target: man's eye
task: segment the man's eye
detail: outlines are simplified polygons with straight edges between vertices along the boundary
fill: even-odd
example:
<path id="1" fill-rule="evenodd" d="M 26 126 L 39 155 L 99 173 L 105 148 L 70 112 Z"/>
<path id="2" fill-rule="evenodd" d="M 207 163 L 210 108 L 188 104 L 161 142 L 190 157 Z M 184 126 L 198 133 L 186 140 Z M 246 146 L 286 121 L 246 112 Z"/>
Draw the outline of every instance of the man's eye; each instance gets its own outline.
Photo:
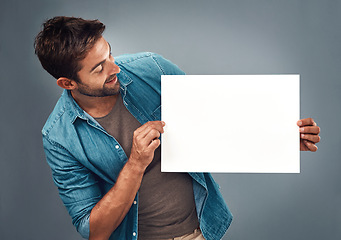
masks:
<path id="1" fill-rule="evenodd" d="M 97 73 L 101 73 L 103 70 L 103 66 L 100 65 L 98 68 Z"/>

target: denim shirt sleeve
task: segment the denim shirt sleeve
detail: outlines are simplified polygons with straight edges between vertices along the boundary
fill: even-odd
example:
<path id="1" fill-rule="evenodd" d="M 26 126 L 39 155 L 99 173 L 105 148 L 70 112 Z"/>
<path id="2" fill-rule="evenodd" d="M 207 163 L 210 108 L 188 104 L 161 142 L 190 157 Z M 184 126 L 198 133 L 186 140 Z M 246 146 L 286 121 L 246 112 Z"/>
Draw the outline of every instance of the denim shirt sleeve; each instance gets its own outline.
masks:
<path id="1" fill-rule="evenodd" d="M 78 162 L 64 147 L 57 143 L 50 140 L 47 136 L 43 136 L 43 143 L 47 161 L 51 168 L 54 182 L 58 188 L 60 196 L 69 213 L 72 218 L 72 222 L 82 237 L 89 238 L 89 219 L 91 210 L 102 197 L 101 191 L 97 184 L 97 181 L 94 175 L 85 167 Z"/>

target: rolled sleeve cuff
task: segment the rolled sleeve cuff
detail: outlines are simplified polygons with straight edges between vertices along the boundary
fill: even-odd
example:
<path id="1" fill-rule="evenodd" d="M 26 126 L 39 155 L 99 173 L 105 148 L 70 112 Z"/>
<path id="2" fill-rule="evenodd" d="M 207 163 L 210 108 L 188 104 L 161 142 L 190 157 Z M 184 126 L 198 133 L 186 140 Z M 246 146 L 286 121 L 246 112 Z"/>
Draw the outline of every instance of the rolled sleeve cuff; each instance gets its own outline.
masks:
<path id="1" fill-rule="evenodd" d="M 82 237 L 86 239 L 89 239 L 90 227 L 89 218 L 90 220 L 90 214 L 88 214 L 84 216 L 80 221 L 77 227 L 76 227 L 78 232 L 79 232 Z"/>

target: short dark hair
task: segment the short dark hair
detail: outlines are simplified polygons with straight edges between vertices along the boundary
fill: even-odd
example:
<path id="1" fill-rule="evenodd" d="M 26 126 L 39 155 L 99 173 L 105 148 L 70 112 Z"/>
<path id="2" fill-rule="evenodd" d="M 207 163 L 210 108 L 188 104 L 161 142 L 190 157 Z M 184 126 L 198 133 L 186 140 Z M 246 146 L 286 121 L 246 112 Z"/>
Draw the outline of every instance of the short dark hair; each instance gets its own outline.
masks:
<path id="1" fill-rule="evenodd" d="M 77 73 L 81 70 L 82 67 L 79 62 L 86 57 L 87 51 L 91 49 L 97 40 L 101 37 L 106 26 L 98 20 L 85 20 L 81 18 L 58 16 L 48 20 L 43 24 L 43 28 L 36 37 L 34 45 L 35 53 L 38 57 L 44 69 L 55 78 L 65 77 L 79 82 L 80 80 Z"/>

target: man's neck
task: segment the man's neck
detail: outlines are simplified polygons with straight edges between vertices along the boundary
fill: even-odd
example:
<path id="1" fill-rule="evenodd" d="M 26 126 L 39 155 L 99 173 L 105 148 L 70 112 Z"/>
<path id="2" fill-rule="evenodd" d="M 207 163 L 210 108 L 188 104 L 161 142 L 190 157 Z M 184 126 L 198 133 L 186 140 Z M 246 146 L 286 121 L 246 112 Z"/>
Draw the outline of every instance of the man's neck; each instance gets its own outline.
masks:
<path id="1" fill-rule="evenodd" d="M 119 94 L 103 97 L 92 97 L 80 94 L 80 93 L 71 90 L 71 94 L 74 99 L 80 107 L 90 115 L 95 118 L 103 117 L 109 114 L 116 102 L 117 98 Z"/>

